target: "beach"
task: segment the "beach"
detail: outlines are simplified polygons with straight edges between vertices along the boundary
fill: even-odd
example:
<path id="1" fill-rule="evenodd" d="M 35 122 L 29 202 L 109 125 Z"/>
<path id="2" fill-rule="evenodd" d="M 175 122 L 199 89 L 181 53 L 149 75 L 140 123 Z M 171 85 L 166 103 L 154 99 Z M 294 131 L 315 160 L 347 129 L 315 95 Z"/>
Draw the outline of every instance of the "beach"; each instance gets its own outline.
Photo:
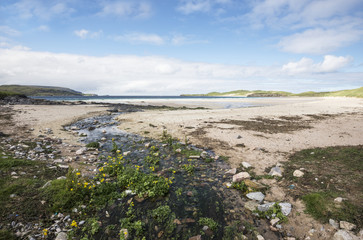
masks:
<path id="1" fill-rule="evenodd" d="M 116 114 L 117 128 L 128 134 L 135 134 L 154 139 L 161 139 L 162 134 L 168 133 L 172 137 L 191 144 L 205 150 L 211 150 L 216 155 L 214 159 L 226 159 L 230 167 L 241 169 L 241 163 L 246 162 L 252 166 L 252 171 L 259 176 L 267 176 L 271 168 L 278 166 L 284 171 L 283 164 L 289 161 L 291 154 L 304 149 L 321 147 L 338 146 L 354 146 L 363 145 L 363 99 L 355 98 L 267 98 L 249 99 L 221 99 L 219 104 L 212 100 L 187 101 L 154 101 L 150 103 L 144 100 L 141 102 L 133 101 L 132 104 L 170 106 L 174 108 L 154 109 L 139 109 L 135 112 L 126 112 L 120 110 L 121 114 Z M 84 164 L 82 158 L 87 162 L 89 157 L 97 158 L 95 154 L 82 157 L 76 151 L 85 145 L 79 141 L 79 134 L 75 131 L 65 131 L 63 127 L 85 118 L 113 114 L 109 111 L 115 106 L 86 104 L 84 105 L 23 105 L 5 106 L 13 111 L 13 124 L 1 128 L 2 133 L 16 136 L 21 140 L 25 135 L 27 139 L 38 138 L 45 139 L 49 137 L 62 140 L 62 159 L 72 159 L 61 162 L 82 170 L 84 176 L 96 169 L 96 165 L 88 163 Z M 305 213 L 305 207 L 301 200 L 293 197 L 289 192 L 284 181 L 274 178 L 261 178 L 258 183 L 268 187 L 265 201 L 278 202 L 285 201 L 291 203 L 293 207 L 288 223 L 284 224 L 284 232 L 299 238 L 310 236 L 314 239 L 331 239 L 335 231 L 330 224 L 321 224 Z M 255 106 L 240 108 L 225 108 L 226 101 L 231 102 L 251 104 Z M 204 107 L 209 109 L 192 109 L 196 107 Z M 226 182 L 220 182 L 221 186 L 226 186 Z M 314 232 L 310 229 L 319 229 Z M 271 228 L 273 232 L 278 230 Z"/>

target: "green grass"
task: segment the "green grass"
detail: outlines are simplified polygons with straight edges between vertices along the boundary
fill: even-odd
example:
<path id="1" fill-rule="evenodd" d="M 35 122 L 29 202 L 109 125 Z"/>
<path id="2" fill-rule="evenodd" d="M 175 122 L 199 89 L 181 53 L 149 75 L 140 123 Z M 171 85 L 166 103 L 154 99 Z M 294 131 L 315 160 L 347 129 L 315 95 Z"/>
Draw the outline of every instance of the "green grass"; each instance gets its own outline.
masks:
<path id="1" fill-rule="evenodd" d="M 17 96 L 22 97 L 26 97 L 25 95 L 20 93 L 8 91 L 5 91 L 1 90 L 1 87 L 0 90 L 0 100 L 5 98 L 6 97 Z"/>
<path id="2" fill-rule="evenodd" d="M 238 90 L 226 92 L 212 92 L 205 94 L 183 94 L 183 96 L 252 96 L 260 97 L 267 96 L 265 97 L 272 96 L 279 96 L 286 97 L 290 96 L 313 97 L 356 97 L 363 98 L 363 87 L 360 87 L 360 88 L 348 90 L 335 91 L 329 92 L 317 92 L 311 91 L 299 93 L 296 94 L 288 92 L 282 91 L 274 91 L 252 90 L 253 91 L 245 90 Z"/>
<path id="3" fill-rule="evenodd" d="M 343 220 L 354 223 L 361 227 L 363 226 L 363 207 L 361 203 L 363 196 L 363 178 L 362 174 L 363 170 L 363 145 L 359 146 L 339 146 L 323 148 L 306 149 L 295 153 L 290 156 L 290 161 L 286 162 L 284 176 L 288 188 L 292 183 L 295 187 L 289 191 L 294 196 L 301 198 L 306 203 L 306 211 L 316 219 L 326 223 L 331 218 L 339 221 Z M 293 177 L 294 170 L 304 168 L 304 176 L 300 178 Z M 335 203 L 334 199 L 337 197 L 347 198 L 340 204 Z"/>
<path id="4" fill-rule="evenodd" d="M 57 87 L 45 86 L 43 86 L 21 85 L 2 85 L 0 86 L 0 90 L 1 92 L 10 93 L 15 93 L 24 95 L 29 96 L 73 96 L 77 95 L 81 97 L 82 93 L 68 88 Z M 0 96 L 1 98 L 1 93 Z"/>

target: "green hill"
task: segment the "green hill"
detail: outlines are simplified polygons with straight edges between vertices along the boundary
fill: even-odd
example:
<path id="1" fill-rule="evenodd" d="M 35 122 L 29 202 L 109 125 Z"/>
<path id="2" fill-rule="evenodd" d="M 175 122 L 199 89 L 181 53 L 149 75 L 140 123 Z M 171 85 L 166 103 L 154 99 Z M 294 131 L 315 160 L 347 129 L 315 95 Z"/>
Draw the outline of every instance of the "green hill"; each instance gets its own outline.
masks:
<path id="1" fill-rule="evenodd" d="M 286 97 L 290 96 L 311 97 L 354 97 L 363 98 L 363 87 L 361 87 L 356 89 L 346 90 L 327 92 L 316 92 L 312 91 L 295 94 L 293 93 L 281 91 L 271 91 L 255 90 L 251 91 L 247 90 L 240 90 L 225 92 L 212 92 L 205 94 L 183 94 L 182 96 L 227 96 L 250 97 Z"/>
<path id="2" fill-rule="evenodd" d="M 58 87 L 46 86 L 21 85 L 1 85 L 0 88 L 0 92 L 7 93 L 13 93 L 22 94 L 28 96 L 81 96 L 84 95 L 80 92 L 67 88 Z"/>

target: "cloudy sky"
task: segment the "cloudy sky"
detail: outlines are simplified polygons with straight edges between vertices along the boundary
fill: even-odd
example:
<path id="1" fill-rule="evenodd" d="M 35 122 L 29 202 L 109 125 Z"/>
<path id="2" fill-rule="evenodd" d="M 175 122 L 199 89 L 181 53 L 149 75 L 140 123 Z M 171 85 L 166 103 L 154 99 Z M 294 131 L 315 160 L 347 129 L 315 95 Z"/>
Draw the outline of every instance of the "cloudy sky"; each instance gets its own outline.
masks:
<path id="1" fill-rule="evenodd" d="M 206 93 L 212 91 L 227 91 L 241 89 L 283 90 L 295 92 L 310 91 L 325 91 L 355 88 L 363 86 L 363 0 L 137 0 L 0 0 L 0 84 L 20 84 L 62 86 L 89 93 L 116 95 L 172 95 L 184 93 Z"/>

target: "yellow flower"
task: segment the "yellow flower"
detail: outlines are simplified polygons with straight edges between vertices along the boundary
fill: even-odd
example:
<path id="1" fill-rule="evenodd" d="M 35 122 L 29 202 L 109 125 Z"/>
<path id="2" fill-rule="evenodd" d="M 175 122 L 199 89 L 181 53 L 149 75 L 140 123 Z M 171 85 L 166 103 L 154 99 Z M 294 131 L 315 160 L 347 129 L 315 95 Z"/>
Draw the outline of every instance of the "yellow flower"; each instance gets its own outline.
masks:
<path id="1" fill-rule="evenodd" d="M 132 201 L 130 204 L 130 206 L 134 206 L 134 202 Z"/>
<path id="2" fill-rule="evenodd" d="M 101 172 L 105 169 L 102 167 L 98 169 L 100 170 L 99 171 Z"/>
<path id="3" fill-rule="evenodd" d="M 48 229 L 43 229 L 43 235 L 46 236 L 48 235 Z"/>
<path id="4" fill-rule="evenodd" d="M 73 191 L 73 188 L 71 188 L 70 191 Z"/>
<path id="5" fill-rule="evenodd" d="M 103 177 L 107 176 L 104 174 L 103 174 L 102 173 Z"/>
<path id="6" fill-rule="evenodd" d="M 173 171 L 174 175 L 176 172 L 174 169 Z"/>
<path id="7" fill-rule="evenodd" d="M 105 179 L 103 177 L 100 181 L 101 183 L 104 182 Z"/>
<path id="8" fill-rule="evenodd" d="M 82 174 L 79 172 L 76 173 L 77 177 L 78 176 Z"/>
<path id="9" fill-rule="evenodd" d="M 71 224 L 72 227 L 77 227 L 78 226 L 76 221 L 74 219 Z"/>

